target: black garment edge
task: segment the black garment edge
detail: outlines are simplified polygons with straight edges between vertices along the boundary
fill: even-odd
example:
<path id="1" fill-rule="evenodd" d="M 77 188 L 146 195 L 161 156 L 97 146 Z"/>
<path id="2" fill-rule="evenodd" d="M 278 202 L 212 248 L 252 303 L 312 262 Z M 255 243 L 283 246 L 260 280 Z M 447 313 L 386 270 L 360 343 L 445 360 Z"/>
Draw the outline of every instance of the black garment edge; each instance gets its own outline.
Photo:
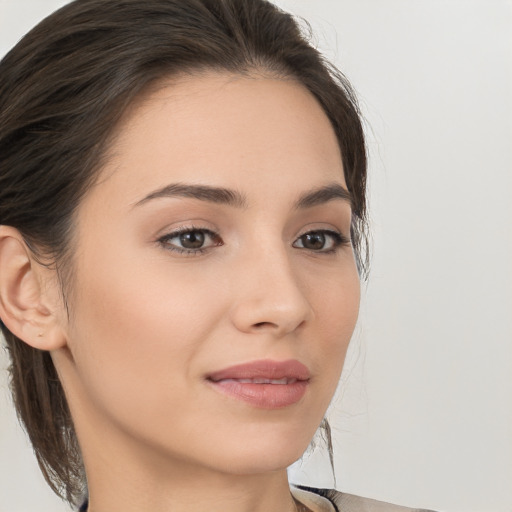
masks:
<path id="1" fill-rule="evenodd" d="M 340 512 L 334 500 L 337 493 L 337 491 L 331 489 L 327 489 L 315 488 L 302 485 L 297 485 L 291 484 L 298 488 L 321 496 L 327 499 L 333 506 L 336 512 Z"/>

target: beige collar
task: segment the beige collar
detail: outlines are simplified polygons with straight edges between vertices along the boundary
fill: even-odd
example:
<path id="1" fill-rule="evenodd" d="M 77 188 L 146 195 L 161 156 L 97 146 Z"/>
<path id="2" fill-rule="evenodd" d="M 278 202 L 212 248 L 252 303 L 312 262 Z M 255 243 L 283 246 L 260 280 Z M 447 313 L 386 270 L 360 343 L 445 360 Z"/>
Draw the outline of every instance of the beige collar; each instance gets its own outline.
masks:
<path id="1" fill-rule="evenodd" d="M 325 498 L 315 493 L 307 491 L 294 487 L 290 487 L 291 492 L 294 498 L 307 507 L 313 512 L 335 512 L 335 509 L 331 502 Z"/>

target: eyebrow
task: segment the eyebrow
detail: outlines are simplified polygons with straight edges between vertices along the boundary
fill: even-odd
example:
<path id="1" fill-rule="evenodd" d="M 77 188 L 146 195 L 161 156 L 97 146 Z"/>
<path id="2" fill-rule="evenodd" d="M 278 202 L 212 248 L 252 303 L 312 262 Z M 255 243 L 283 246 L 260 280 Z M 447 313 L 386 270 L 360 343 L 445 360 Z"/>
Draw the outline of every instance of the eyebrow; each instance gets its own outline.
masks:
<path id="1" fill-rule="evenodd" d="M 348 203 L 352 208 L 352 197 L 349 191 L 338 183 L 332 183 L 302 194 L 295 203 L 295 209 L 304 209 L 309 208 L 323 204 L 335 199 L 339 199 Z"/>
<path id="2" fill-rule="evenodd" d="M 230 206 L 243 209 L 248 207 L 247 197 L 242 193 L 236 190 L 220 187 L 216 187 L 205 185 L 175 183 L 163 187 L 157 190 L 152 192 L 134 204 L 134 207 L 139 206 L 157 198 L 169 198 L 176 197 L 197 199 L 203 201 Z M 299 210 L 314 207 L 328 202 L 337 199 L 347 202 L 352 206 L 352 198 L 350 192 L 338 183 L 331 183 L 326 185 L 301 194 L 294 204 L 294 208 Z"/>
<path id="3" fill-rule="evenodd" d="M 246 208 L 248 203 L 245 195 L 235 190 L 220 187 L 216 187 L 205 185 L 174 183 L 157 190 L 149 194 L 133 206 L 139 206 L 151 200 L 164 197 L 178 197 L 191 198 L 218 204 L 222 204 L 239 208 Z"/>

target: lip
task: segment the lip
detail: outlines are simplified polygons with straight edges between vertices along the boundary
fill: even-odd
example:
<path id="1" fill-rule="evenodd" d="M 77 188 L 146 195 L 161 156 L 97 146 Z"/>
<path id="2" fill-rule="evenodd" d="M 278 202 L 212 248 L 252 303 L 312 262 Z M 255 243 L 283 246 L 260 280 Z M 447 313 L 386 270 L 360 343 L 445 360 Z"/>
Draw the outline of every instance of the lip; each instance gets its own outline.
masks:
<path id="1" fill-rule="evenodd" d="M 311 374 L 309 369 L 303 364 L 296 360 L 277 361 L 269 360 L 259 360 L 226 368 L 212 373 L 207 376 L 207 383 L 216 391 L 247 403 L 258 408 L 269 409 L 276 409 L 290 406 L 300 401 L 306 392 Z"/>

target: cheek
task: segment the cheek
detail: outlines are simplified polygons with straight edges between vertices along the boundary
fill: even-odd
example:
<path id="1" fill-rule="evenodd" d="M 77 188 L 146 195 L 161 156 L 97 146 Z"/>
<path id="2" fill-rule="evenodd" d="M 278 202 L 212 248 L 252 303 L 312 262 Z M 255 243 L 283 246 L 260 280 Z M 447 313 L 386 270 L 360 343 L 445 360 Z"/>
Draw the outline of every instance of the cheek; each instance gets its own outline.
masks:
<path id="1" fill-rule="evenodd" d="M 339 380 L 347 349 L 357 321 L 360 301 L 360 284 L 357 271 L 342 273 L 338 279 L 326 280 L 322 288 L 315 291 L 315 312 L 316 331 L 314 338 L 318 344 L 317 354 L 321 371 L 326 377 L 325 384 L 333 393 Z"/>
<path id="2" fill-rule="evenodd" d="M 134 410 L 139 415 L 149 414 L 157 403 L 179 403 L 183 394 L 175 390 L 185 389 L 194 370 L 193 362 L 209 332 L 221 316 L 218 310 L 214 286 L 196 276 L 174 271 L 163 261 L 141 263 L 135 269 L 132 262 L 117 258 L 115 262 L 95 260 L 94 270 L 84 267 L 77 279 L 80 284 L 80 292 L 73 307 L 73 323 L 70 343 L 78 374 L 88 397 L 94 404 L 114 415 L 131 414 Z"/>

